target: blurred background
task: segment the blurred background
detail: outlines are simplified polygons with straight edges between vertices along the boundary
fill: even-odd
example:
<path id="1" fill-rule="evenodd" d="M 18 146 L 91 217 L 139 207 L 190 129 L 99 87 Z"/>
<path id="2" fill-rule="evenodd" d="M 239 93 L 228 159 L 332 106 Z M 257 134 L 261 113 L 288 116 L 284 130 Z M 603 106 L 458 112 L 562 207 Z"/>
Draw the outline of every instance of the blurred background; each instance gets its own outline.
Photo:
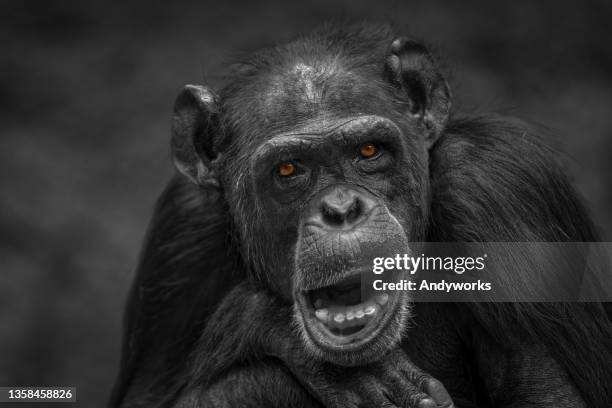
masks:
<path id="1" fill-rule="evenodd" d="M 517 0 L 505 3 L 486 1 L 438 2 L 348 0 L 343 2 L 312 0 L 296 3 L 264 1 L 172 2 L 115 2 L 84 0 L 71 2 L 21 1 L 0 3 L 0 385 L 76 385 L 80 406 L 103 407 L 117 371 L 123 307 L 154 201 L 173 172 L 169 159 L 169 125 L 174 98 L 184 83 L 223 84 L 224 64 L 238 52 L 282 42 L 329 19 L 388 20 L 403 28 L 403 32 L 429 43 L 441 59 L 454 92 L 456 110 L 465 113 L 498 111 L 549 125 L 556 137 L 552 142 L 567 152 L 568 166 L 605 240 L 612 239 L 612 5 L 609 1 L 582 2 Z"/>

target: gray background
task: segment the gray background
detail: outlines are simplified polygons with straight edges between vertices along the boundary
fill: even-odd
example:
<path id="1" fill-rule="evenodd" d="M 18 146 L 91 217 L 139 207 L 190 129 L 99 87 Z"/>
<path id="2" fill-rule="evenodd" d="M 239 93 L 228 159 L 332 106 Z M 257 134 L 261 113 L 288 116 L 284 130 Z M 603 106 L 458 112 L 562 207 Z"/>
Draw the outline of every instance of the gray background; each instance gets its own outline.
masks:
<path id="1" fill-rule="evenodd" d="M 456 97 L 455 106 L 462 112 L 504 112 L 550 125 L 556 136 L 554 142 L 568 152 L 570 170 L 606 240 L 612 239 L 612 190 L 609 178 L 612 168 L 612 81 L 612 11 L 609 2 L 514 1 L 495 4 L 489 1 L 437 2 L 384 2 L 311 0 L 292 4 L 285 2 L 168 2 L 114 3 L 94 0 L 67 2 L 2 2 L 0 9 L 0 127 L 0 385 L 76 385 L 81 406 L 103 406 L 117 369 L 122 310 L 153 203 L 172 172 L 168 157 L 169 119 L 174 97 L 184 83 L 222 84 L 224 63 L 238 51 L 281 42 L 330 18 L 388 19 L 405 28 L 403 32 L 428 42 L 442 59 Z"/>

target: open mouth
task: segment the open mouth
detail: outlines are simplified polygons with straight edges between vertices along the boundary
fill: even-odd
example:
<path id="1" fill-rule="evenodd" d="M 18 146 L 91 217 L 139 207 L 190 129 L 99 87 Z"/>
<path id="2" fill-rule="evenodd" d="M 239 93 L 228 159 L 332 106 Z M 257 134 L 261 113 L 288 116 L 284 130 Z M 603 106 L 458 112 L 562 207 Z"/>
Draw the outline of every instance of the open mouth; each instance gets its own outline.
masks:
<path id="1" fill-rule="evenodd" d="M 360 347 L 376 337 L 379 332 L 384 328 L 395 305 L 396 295 L 374 290 L 371 285 L 362 285 L 361 274 L 355 274 L 333 285 L 316 289 L 301 292 L 298 297 L 298 301 L 307 331 L 313 340 L 320 346 L 330 349 L 352 349 Z"/>

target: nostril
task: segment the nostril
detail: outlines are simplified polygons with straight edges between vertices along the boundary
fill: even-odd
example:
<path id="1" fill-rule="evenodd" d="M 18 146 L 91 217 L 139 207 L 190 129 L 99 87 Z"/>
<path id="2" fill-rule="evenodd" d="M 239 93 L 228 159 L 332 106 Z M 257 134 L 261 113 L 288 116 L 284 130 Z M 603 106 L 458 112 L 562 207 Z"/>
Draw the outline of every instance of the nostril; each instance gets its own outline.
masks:
<path id="1" fill-rule="evenodd" d="M 352 224 L 359 220 L 362 210 L 362 205 L 361 201 L 357 198 L 355 198 L 351 205 L 348 209 L 345 216 L 346 222 Z"/>
<path id="2" fill-rule="evenodd" d="M 338 226 L 343 224 L 344 218 L 342 214 L 334 209 L 327 205 L 323 205 L 321 210 L 323 221 L 330 226 Z"/>

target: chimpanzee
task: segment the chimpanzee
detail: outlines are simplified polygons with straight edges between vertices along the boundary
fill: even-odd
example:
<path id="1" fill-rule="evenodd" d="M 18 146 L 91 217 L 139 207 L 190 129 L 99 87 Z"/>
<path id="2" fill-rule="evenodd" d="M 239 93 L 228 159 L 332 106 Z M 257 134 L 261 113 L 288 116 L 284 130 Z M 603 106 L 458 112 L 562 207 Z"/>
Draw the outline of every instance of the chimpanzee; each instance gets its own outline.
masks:
<path id="1" fill-rule="evenodd" d="M 411 241 L 514 242 L 596 241 L 595 230 L 555 154 L 542 143 L 537 127 L 501 116 L 463 117 L 451 114 L 451 92 L 428 50 L 418 42 L 394 35 L 386 25 L 325 26 L 290 43 L 254 53 L 235 66 L 231 80 L 218 94 L 205 86 L 187 85 L 176 100 L 172 132 L 173 160 L 179 172 L 158 201 L 128 305 L 122 365 L 111 406 L 241 407 L 246 406 L 531 407 L 612 407 L 612 325 L 602 303 L 411 303 L 404 292 L 361 294 L 359 274 L 371 265 L 373 254 L 408 253 Z M 521 268 L 510 278 L 522 283 L 529 280 L 529 268 Z"/>

